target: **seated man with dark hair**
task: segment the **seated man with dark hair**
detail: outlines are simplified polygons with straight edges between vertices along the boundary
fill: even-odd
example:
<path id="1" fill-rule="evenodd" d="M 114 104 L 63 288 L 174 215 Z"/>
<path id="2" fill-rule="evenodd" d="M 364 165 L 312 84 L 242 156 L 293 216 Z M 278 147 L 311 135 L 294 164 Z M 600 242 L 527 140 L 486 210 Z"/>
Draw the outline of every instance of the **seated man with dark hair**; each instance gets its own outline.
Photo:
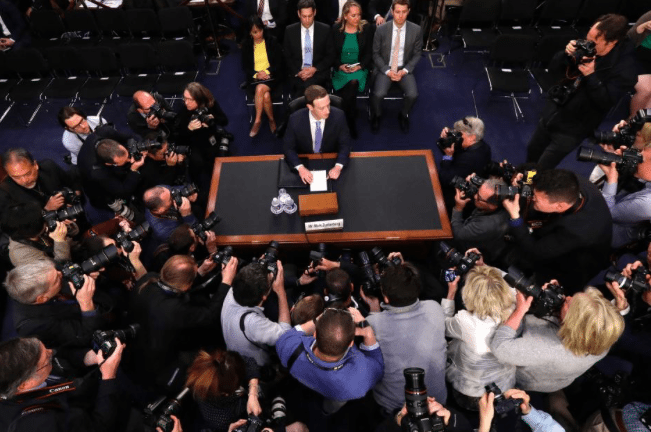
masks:
<path id="1" fill-rule="evenodd" d="M 263 265 L 255 262 L 243 267 L 236 276 L 232 288 L 228 293 L 224 302 L 221 321 L 224 337 L 228 349 L 236 351 L 245 356 L 255 359 L 259 366 L 265 366 L 271 363 L 270 351 L 280 336 L 291 328 L 289 309 L 284 284 L 284 273 L 281 261 L 277 261 L 278 270 L 275 279 L 271 280 L 272 276 Z M 277 294 L 278 300 L 278 323 L 274 322 L 266 317 L 262 305 L 273 290 Z"/>
<path id="2" fill-rule="evenodd" d="M 2 230 L 10 236 L 9 245 L 9 257 L 12 264 L 16 267 L 24 264 L 28 264 L 36 260 L 51 259 L 58 263 L 62 263 L 71 260 L 70 245 L 70 240 L 67 236 L 68 230 L 67 225 L 62 222 L 56 222 L 56 227 L 54 231 L 48 233 L 41 208 L 36 203 L 24 203 L 11 206 L 5 211 L 2 223 Z"/>
<path id="3" fill-rule="evenodd" d="M 117 372 L 125 345 L 116 339 L 116 348 L 108 358 L 104 359 L 102 352 L 88 352 L 84 361 L 87 365 L 98 364 L 101 377 L 98 386 L 88 385 L 81 387 L 76 383 L 58 376 L 62 371 L 54 369 L 61 363 L 53 361 L 54 352 L 36 338 L 17 338 L 0 343 L 0 430 L 21 432 L 46 431 L 93 432 L 121 430 L 120 425 L 126 425 L 128 414 L 121 402 L 121 394 L 116 380 Z M 94 380 L 86 377 L 85 381 Z"/>
<path id="4" fill-rule="evenodd" d="M 593 184 L 569 171 L 558 169 L 539 172 L 533 179 L 533 197 L 526 201 L 525 220 L 521 215 L 520 195 L 516 195 L 513 200 L 504 200 L 503 205 L 511 217 L 509 231 L 514 243 L 506 259 L 508 264 L 518 266 L 521 270 L 534 272 L 537 282 L 542 283 L 556 278 L 566 290 L 567 295 L 579 290 L 601 269 L 606 267 L 612 233 L 612 220 L 610 212 L 602 194 Z"/>
<path id="5" fill-rule="evenodd" d="M 196 218 L 192 213 L 190 197 L 182 197 L 182 204 L 178 206 L 171 193 L 172 188 L 168 186 L 156 186 L 146 191 L 143 197 L 145 208 L 145 218 L 150 225 L 152 230 L 152 237 L 158 245 L 168 240 L 174 230 L 184 223 L 191 225 L 197 222 Z M 192 197 L 196 198 L 196 194 Z"/>
<path id="6" fill-rule="evenodd" d="M 312 85 L 305 90 L 306 107 L 297 111 L 290 116 L 286 133 L 284 139 L 284 149 L 285 159 L 289 166 L 297 170 L 304 184 L 310 184 L 313 179 L 312 173 L 304 166 L 297 154 L 323 153 L 338 152 L 335 166 L 328 173 L 329 178 L 335 180 L 340 176 L 341 171 L 348 161 L 351 147 L 350 142 L 350 135 L 346 121 L 344 112 L 330 105 L 330 99 L 326 90 L 322 86 Z"/>
<path id="7" fill-rule="evenodd" d="M 141 90 L 137 90 L 133 95 L 133 102 L 128 111 L 127 116 L 127 122 L 132 131 L 143 138 L 152 131 L 166 130 L 169 135 L 169 130 L 166 126 L 167 120 L 154 115 L 151 108 L 157 105 L 159 109 L 172 113 L 172 108 L 166 100 L 158 93 L 151 93 Z"/>
<path id="8" fill-rule="evenodd" d="M 412 264 L 403 262 L 401 265 L 388 267 L 382 274 L 381 284 L 382 288 L 382 300 L 371 297 L 362 292 L 363 298 L 369 305 L 371 312 L 367 319 L 374 331 L 382 349 L 385 367 L 385 374 L 374 389 L 374 398 L 383 409 L 385 415 L 390 415 L 404 404 L 404 380 L 403 369 L 410 367 L 418 367 L 425 370 L 425 377 L 428 393 L 441 403 L 445 403 L 447 396 L 445 381 L 446 351 L 445 328 L 445 316 L 439 303 L 431 300 L 418 300 L 421 289 L 421 280 L 418 272 Z M 395 256 L 402 258 L 401 254 L 391 253 L 389 259 Z"/>
<path id="9" fill-rule="evenodd" d="M 84 285 L 78 290 L 69 283 L 70 289 L 62 289 L 62 273 L 55 268 L 53 261 L 39 260 L 13 269 L 8 273 L 4 283 L 7 292 L 14 302 L 14 322 L 17 334 L 23 337 L 36 336 L 44 343 L 53 348 L 61 346 L 90 347 L 92 333 L 108 323 L 109 301 L 98 300 L 100 292 L 95 293 L 95 280 L 91 277 L 83 275 Z"/>

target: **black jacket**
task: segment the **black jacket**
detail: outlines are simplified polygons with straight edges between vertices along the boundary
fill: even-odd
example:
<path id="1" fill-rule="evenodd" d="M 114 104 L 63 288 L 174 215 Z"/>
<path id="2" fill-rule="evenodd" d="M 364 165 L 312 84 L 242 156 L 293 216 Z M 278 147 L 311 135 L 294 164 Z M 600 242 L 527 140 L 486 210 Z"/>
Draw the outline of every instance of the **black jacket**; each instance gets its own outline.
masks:
<path id="1" fill-rule="evenodd" d="M 363 69 L 371 70 L 373 66 L 373 28 L 371 24 L 367 24 L 362 32 L 357 34 L 357 39 L 359 47 L 359 62 Z M 341 65 L 341 55 L 346 33 L 340 30 L 341 26 L 341 23 L 334 23 L 331 34 L 335 52 L 333 66 L 335 70 L 338 70 Z"/>
<path id="2" fill-rule="evenodd" d="M 334 58 L 334 50 L 330 38 L 330 27 L 323 23 L 314 21 L 313 50 L 313 66 L 317 69 L 317 73 L 329 73 L 329 68 L 332 66 Z M 284 39 L 284 49 L 285 63 L 287 68 L 286 72 L 290 77 L 294 77 L 302 68 L 302 27 L 300 22 L 288 26 L 285 32 Z"/>
<path id="3" fill-rule="evenodd" d="M 271 77 L 277 80 L 281 80 L 283 72 L 283 58 L 282 47 L 278 42 L 275 37 L 268 35 L 265 38 L 265 43 L 268 61 L 270 65 L 269 70 Z M 242 45 L 242 65 L 246 78 L 247 82 L 251 83 L 256 72 L 254 68 L 254 47 L 251 37 L 244 38 Z"/>
<path id="4" fill-rule="evenodd" d="M 140 112 L 138 112 L 134 102 L 130 107 L 127 114 L 127 122 L 132 131 L 143 138 L 149 133 L 155 131 L 155 130 L 149 128 L 145 119 Z M 158 93 L 152 93 L 152 95 L 161 108 L 167 111 L 173 111 L 172 108 L 166 100 Z M 163 126 L 159 126 L 160 129 Z M 169 130 L 165 131 L 169 133 Z"/>
<path id="5" fill-rule="evenodd" d="M 190 145 L 193 149 L 204 148 L 210 146 L 209 139 L 214 133 L 213 128 L 209 128 L 203 127 L 193 131 L 188 130 L 188 126 L 195 111 L 189 111 L 184 105 L 177 116 L 174 124 L 174 128 L 176 135 L 176 144 L 181 145 Z M 215 126 L 224 127 L 228 125 L 228 119 L 216 99 L 213 107 L 209 109 L 209 114 L 212 114 L 215 120 Z"/>
<path id="6" fill-rule="evenodd" d="M 598 57 L 595 62 L 595 73 L 582 78 L 581 83 L 574 94 L 565 105 L 560 106 L 550 99 L 544 108 L 541 119 L 542 124 L 551 132 L 559 132 L 564 134 L 582 138 L 592 134 L 602 121 L 608 112 L 628 91 L 632 91 L 637 81 L 637 68 L 633 44 L 627 38 L 617 43 L 614 47 L 606 56 Z M 550 65 L 550 69 L 564 74 L 571 60 L 563 51 L 556 54 Z"/>
<path id="7" fill-rule="evenodd" d="M 452 160 L 441 160 L 439 171 L 439 178 L 443 189 L 449 188 L 450 181 L 456 176 L 460 176 L 464 178 L 473 172 L 481 176 L 485 167 L 491 160 L 491 149 L 489 145 L 482 140 L 465 149 L 461 149 L 460 146 L 456 148 Z"/>

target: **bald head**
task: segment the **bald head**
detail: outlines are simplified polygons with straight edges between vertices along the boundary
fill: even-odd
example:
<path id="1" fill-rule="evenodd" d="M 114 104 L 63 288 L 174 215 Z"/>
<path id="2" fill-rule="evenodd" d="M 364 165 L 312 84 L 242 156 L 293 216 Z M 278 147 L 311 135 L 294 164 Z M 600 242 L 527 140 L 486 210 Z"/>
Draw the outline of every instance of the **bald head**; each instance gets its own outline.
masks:
<path id="1" fill-rule="evenodd" d="M 150 107 L 156 103 L 155 98 L 149 93 L 142 90 L 135 92 L 133 96 L 133 100 L 136 106 L 138 111 L 144 113 L 148 112 Z"/>
<path id="2" fill-rule="evenodd" d="M 167 188 L 160 186 L 156 186 L 149 189 L 144 193 L 143 197 L 143 201 L 146 208 L 150 210 L 151 213 L 158 214 L 163 213 L 168 210 L 171 205 L 171 196 L 170 192 Z"/>

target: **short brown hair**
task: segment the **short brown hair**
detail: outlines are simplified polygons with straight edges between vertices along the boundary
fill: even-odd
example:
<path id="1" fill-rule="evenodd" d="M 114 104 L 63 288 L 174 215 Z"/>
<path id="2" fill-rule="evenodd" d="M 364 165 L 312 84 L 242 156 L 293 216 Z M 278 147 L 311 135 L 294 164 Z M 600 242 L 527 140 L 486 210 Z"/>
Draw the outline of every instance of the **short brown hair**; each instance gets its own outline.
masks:
<path id="1" fill-rule="evenodd" d="M 311 85 L 305 90 L 305 94 L 306 104 L 313 105 L 314 100 L 323 98 L 328 95 L 326 89 L 318 85 Z"/>
<path id="2" fill-rule="evenodd" d="M 197 82 L 191 82 L 186 85 L 185 89 L 195 101 L 199 107 L 213 107 L 215 101 L 214 97 L 208 88 Z"/>
<path id="3" fill-rule="evenodd" d="M 195 400 L 205 401 L 221 397 L 233 395 L 238 388 L 245 385 L 245 364 L 240 354 L 233 351 L 229 351 L 217 350 L 211 353 L 202 350 L 198 353 L 188 371 L 187 375 L 186 386 L 191 389 Z"/>
<path id="4" fill-rule="evenodd" d="M 355 324 L 351 314 L 346 309 L 339 309 L 327 308 L 319 319 L 316 324 L 316 347 L 324 354 L 331 356 L 342 356 L 346 351 L 353 340 L 355 333 Z"/>
<path id="5" fill-rule="evenodd" d="M 396 5 L 406 5 L 410 10 L 410 4 L 409 0 L 394 0 L 392 1 L 391 10 L 393 11 Z"/>
<path id="6" fill-rule="evenodd" d="M 319 316 L 323 312 L 325 305 L 324 298 L 317 294 L 315 294 L 304 297 L 297 302 L 292 309 L 291 314 L 291 319 L 292 325 L 300 325 L 312 320 Z"/>
<path id="7" fill-rule="evenodd" d="M 598 30 L 599 36 L 603 36 L 606 42 L 620 41 L 626 36 L 628 29 L 628 20 L 623 16 L 618 14 L 614 14 L 601 15 L 595 22 L 596 28 Z"/>
<path id="8" fill-rule="evenodd" d="M 197 272 L 196 264 L 194 258 L 188 255 L 173 255 L 163 266 L 160 273 L 161 281 L 170 287 L 179 291 L 184 287 L 193 282 L 196 276 Z"/>

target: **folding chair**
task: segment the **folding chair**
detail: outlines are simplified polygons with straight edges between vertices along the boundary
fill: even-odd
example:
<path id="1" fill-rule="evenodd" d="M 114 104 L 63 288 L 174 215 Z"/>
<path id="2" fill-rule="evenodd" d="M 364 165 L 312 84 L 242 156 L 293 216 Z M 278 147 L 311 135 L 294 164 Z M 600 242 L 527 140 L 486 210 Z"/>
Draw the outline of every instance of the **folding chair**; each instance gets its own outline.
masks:
<path id="1" fill-rule="evenodd" d="M 172 40 L 161 42 L 158 46 L 160 64 L 163 71 L 156 84 L 156 88 L 159 93 L 173 100 L 181 99 L 185 86 L 189 83 L 195 81 L 198 74 L 197 63 L 192 44 L 186 40 Z"/>
<path id="2" fill-rule="evenodd" d="M 26 126 L 29 126 L 42 106 L 42 97 L 45 90 L 52 80 L 49 71 L 49 66 L 44 58 L 36 48 L 24 48 L 19 50 L 8 52 L 6 58 L 7 62 L 12 71 L 22 78 L 7 95 L 13 106 L 14 104 L 27 105 L 35 100 L 39 101 L 38 104 L 26 122 L 18 111 L 18 115 Z"/>

